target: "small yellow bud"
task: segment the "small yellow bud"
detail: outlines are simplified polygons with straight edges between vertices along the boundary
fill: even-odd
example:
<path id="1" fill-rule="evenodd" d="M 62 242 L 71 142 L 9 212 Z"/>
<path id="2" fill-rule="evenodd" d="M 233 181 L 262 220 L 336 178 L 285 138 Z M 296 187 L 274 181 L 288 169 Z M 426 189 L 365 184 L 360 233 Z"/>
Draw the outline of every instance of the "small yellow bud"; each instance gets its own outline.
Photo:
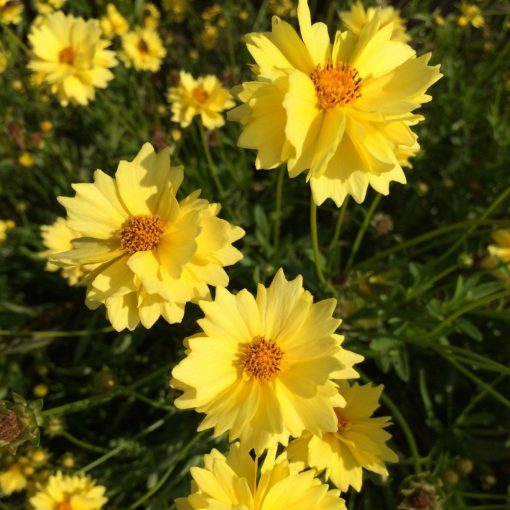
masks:
<path id="1" fill-rule="evenodd" d="M 33 392 L 36 397 L 41 397 L 39 398 L 45 397 L 48 393 L 48 388 L 46 384 L 38 384 L 33 388 Z"/>
<path id="2" fill-rule="evenodd" d="M 468 475 L 472 472 L 474 468 L 474 464 L 472 460 L 466 458 L 462 458 L 457 460 L 456 465 L 457 470 L 463 475 Z"/>
<path id="3" fill-rule="evenodd" d="M 452 486 L 458 484 L 458 483 L 460 479 L 458 472 L 453 469 L 449 468 L 445 470 L 444 470 L 442 474 L 442 479 L 445 484 L 448 485 Z"/>
<path id="4" fill-rule="evenodd" d="M 53 129 L 53 125 L 51 121 L 47 120 L 42 120 L 39 125 L 42 132 L 44 133 L 48 133 L 52 131 Z"/>
<path id="5" fill-rule="evenodd" d="M 13 80 L 11 84 L 13 89 L 16 91 L 20 91 L 23 90 L 23 83 L 20 81 L 22 80 Z"/>
<path id="6" fill-rule="evenodd" d="M 34 161 L 32 157 L 28 152 L 24 152 L 19 156 L 18 160 L 19 164 L 23 166 L 23 167 L 30 168 L 34 165 Z"/>

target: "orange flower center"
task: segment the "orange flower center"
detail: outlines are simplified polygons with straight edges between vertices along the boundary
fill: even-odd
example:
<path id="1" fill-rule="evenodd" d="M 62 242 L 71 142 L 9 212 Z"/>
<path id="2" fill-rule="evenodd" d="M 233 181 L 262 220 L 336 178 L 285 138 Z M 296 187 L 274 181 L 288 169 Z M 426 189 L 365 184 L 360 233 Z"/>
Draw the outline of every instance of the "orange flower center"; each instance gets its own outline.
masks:
<path id="1" fill-rule="evenodd" d="M 68 501 L 64 501 L 57 506 L 56 510 L 73 510 L 72 506 L 71 505 Z"/>
<path id="2" fill-rule="evenodd" d="M 138 49 L 141 53 L 146 54 L 149 52 L 149 48 L 147 43 L 146 43 L 144 39 L 140 39 L 139 43 L 138 44 Z"/>
<path id="3" fill-rule="evenodd" d="M 334 408 L 334 411 L 336 415 L 337 419 L 337 423 L 338 431 L 340 432 L 344 430 L 348 423 L 348 421 L 339 408 Z"/>
<path id="4" fill-rule="evenodd" d="M 122 249 L 129 254 L 133 254 L 142 251 L 148 251 L 157 247 L 164 232 L 164 224 L 162 219 L 157 215 L 152 216 L 148 215 L 140 215 L 129 218 L 124 224 L 120 232 L 120 241 Z"/>
<path id="5" fill-rule="evenodd" d="M 203 88 L 202 86 L 198 86 L 193 89 L 192 94 L 193 98 L 199 103 L 203 103 L 208 99 L 209 95 Z"/>
<path id="6" fill-rule="evenodd" d="M 315 87 L 319 108 L 325 110 L 338 106 L 345 106 L 351 103 L 361 96 L 361 79 L 358 74 L 358 71 L 346 63 L 338 63 L 334 67 L 331 61 L 328 61 L 323 69 L 320 63 L 310 75 L 310 77 Z"/>
<path id="7" fill-rule="evenodd" d="M 258 337 L 254 341 L 249 344 L 244 350 L 241 357 L 241 364 L 246 372 L 251 376 L 261 381 L 268 382 L 272 380 L 277 376 L 281 369 L 281 364 L 284 353 L 274 341 Z"/>
<path id="8" fill-rule="evenodd" d="M 76 53 L 72 47 L 67 47 L 60 51 L 59 56 L 59 60 L 60 62 L 65 64 L 72 65 L 74 62 L 76 55 Z"/>

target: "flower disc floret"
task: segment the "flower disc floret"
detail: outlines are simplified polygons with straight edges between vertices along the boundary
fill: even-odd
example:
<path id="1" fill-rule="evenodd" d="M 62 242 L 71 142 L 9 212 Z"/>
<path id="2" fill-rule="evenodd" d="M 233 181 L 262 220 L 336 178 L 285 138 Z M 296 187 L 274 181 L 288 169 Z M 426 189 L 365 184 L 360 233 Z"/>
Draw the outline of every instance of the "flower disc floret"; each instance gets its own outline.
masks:
<path id="1" fill-rule="evenodd" d="M 242 349 L 241 361 L 241 365 L 248 377 L 252 377 L 262 381 L 271 381 L 280 373 L 282 360 L 284 356 L 283 352 L 280 348 L 274 341 L 261 338 L 256 338 L 255 340 Z"/>
<path id="2" fill-rule="evenodd" d="M 137 215 L 129 218 L 123 226 L 119 234 L 121 247 L 126 253 L 133 254 L 138 252 L 149 251 L 158 247 L 161 237 L 165 231 L 165 224 L 159 215 Z"/>

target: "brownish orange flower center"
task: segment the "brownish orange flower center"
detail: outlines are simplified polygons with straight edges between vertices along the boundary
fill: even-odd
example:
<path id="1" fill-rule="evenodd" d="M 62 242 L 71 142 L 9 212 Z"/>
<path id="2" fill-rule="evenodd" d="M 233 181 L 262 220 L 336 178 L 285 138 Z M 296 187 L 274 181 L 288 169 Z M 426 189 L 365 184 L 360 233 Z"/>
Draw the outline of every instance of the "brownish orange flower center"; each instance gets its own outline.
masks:
<path id="1" fill-rule="evenodd" d="M 73 64 L 76 57 L 76 53 L 74 49 L 72 47 L 69 47 L 62 49 L 59 54 L 59 60 L 60 62 L 65 64 L 72 65 Z"/>
<path id="2" fill-rule="evenodd" d="M 21 433 L 21 429 L 15 411 L 10 410 L 4 415 L 0 415 L 0 440 L 10 442 L 15 440 L 19 437 Z"/>
<path id="3" fill-rule="evenodd" d="M 338 431 L 340 431 L 344 430 L 348 423 L 348 421 L 344 415 L 343 414 L 341 409 L 339 408 L 334 408 L 334 411 L 336 415 L 337 419 L 337 423 Z"/>
<path id="4" fill-rule="evenodd" d="M 147 43 L 146 43 L 144 39 L 140 39 L 139 43 L 138 44 L 138 49 L 141 53 L 146 54 L 149 52 L 149 48 Z"/>
<path id="5" fill-rule="evenodd" d="M 361 96 L 361 79 L 358 74 L 358 71 L 346 63 L 337 63 L 335 67 L 330 60 L 322 69 L 320 63 L 310 75 L 316 90 L 319 108 L 325 110 L 338 106 L 345 106 L 351 103 Z"/>
<path id="6" fill-rule="evenodd" d="M 122 249 L 129 254 L 133 254 L 142 251 L 148 251 L 157 247 L 164 232 L 164 221 L 157 215 L 138 215 L 130 218 L 125 222 L 120 232 L 120 241 Z"/>
<path id="7" fill-rule="evenodd" d="M 73 510 L 72 506 L 71 505 L 68 501 L 64 501 L 57 506 L 56 510 Z"/>
<path id="8" fill-rule="evenodd" d="M 274 341 L 258 337 L 246 347 L 241 356 L 241 364 L 246 372 L 251 376 L 261 381 L 268 382 L 272 380 L 279 374 L 284 353 Z"/>
<path id="9" fill-rule="evenodd" d="M 209 95 L 203 88 L 202 86 L 196 86 L 192 91 L 192 95 L 197 102 L 202 103 L 203 103 L 208 99 Z"/>

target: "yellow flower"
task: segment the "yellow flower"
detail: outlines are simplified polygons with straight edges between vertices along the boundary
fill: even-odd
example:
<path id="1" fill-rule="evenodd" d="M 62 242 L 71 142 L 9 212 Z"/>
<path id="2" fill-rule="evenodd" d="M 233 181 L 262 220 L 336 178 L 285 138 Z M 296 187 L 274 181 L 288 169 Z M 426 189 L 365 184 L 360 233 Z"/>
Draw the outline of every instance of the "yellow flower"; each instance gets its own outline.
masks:
<path id="1" fill-rule="evenodd" d="M 180 86 L 169 88 L 167 94 L 167 99 L 171 103 L 172 117 L 172 121 L 177 122 L 183 127 L 187 127 L 191 124 L 192 120 L 195 115 L 200 115 L 202 123 L 205 127 L 211 130 L 224 125 L 224 118 L 221 112 L 235 105 L 230 94 L 221 84 L 219 80 L 213 75 L 209 75 L 195 79 L 188 72 L 180 71 Z"/>
<path id="2" fill-rule="evenodd" d="M 44 133 L 48 133 L 52 131 L 54 127 L 52 122 L 49 120 L 44 120 L 40 122 L 39 126 L 42 132 Z"/>
<path id="3" fill-rule="evenodd" d="M 0 220 L 0 242 L 5 240 L 7 237 L 7 231 L 15 227 L 15 222 L 11 220 Z"/>
<path id="4" fill-rule="evenodd" d="M 60 196 L 59 200 L 68 211 L 67 225 L 85 238 L 73 240 L 73 250 L 52 257 L 51 261 L 63 265 L 99 264 L 87 279 L 87 305 L 94 309 L 105 303 L 110 321 L 116 330 L 135 328 L 139 322 L 149 329 L 161 314 L 169 322 L 174 323 L 182 321 L 185 303 L 210 296 L 208 285 L 225 286 L 229 280 L 223 267 L 237 262 L 243 255 L 230 244 L 243 236 L 244 230 L 216 217 L 221 207 L 200 198 L 197 190 L 179 203 L 175 196 L 183 180 L 183 167 L 171 167 L 168 147 L 157 154 L 147 142 L 132 162 L 121 161 L 114 179 L 100 170 L 95 171 L 93 183 L 73 184 L 77 196 L 70 198 Z"/>
<path id="5" fill-rule="evenodd" d="M 0 490 L 5 496 L 9 496 L 15 492 L 19 492 L 26 488 L 27 484 L 27 480 L 22 471 L 22 467 L 19 463 L 15 463 L 8 469 L 6 471 L 0 472 Z"/>
<path id="6" fill-rule="evenodd" d="M 5 24 L 18 24 L 21 22 L 24 9 L 24 2 L 17 0 L 0 0 L 0 23 Z"/>
<path id="7" fill-rule="evenodd" d="M 292 0 L 269 0 L 268 9 L 271 14 L 276 15 L 281 17 L 286 16 L 295 16 L 296 14 L 294 6 Z"/>
<path id="8" fill-rule="evenodd" d="M 484 26 L 485 22 L 480 10 L 476 5 L 462 2 L 459 7 L 461 14 L 457 19 L 458 25 L 464 27 L 470 24 L 476 28 L 481 28 Z"/>
<path id="9" fill-rule="evenodd" d="M 214 448 L 209 454 L 204 456 L 204 467 L 191 467 L 191 474 L 193 479 L 191 496 L 184 498 L 177 498 L 176 505 L 178 510 L 212 510 L 216 509 L 273 510 L 284 508 L 295 510 L 345 510 L 345 503 L 338 490 L 331 490 L 316 477 L 314 471 L 310 470 L 300 472 L 297 466 L 290 464 L 285 453 L 275 458 L 274 451 L 268 453 L 259 473 L 258 460 L 253 458 L 236 443 L 231 446 L 227 458 Z"/>
<path id="10" fill-rule="evenodd" d="M 350 485 L 357 491 L 361 490 L 362 480 L 362 468 L 384 476 L 388 474 L 384 462 L 398 462 L 398 456 L 384 444 L 392 437 L 383 429 L 389 425 L 389 417 L 372 417 L 373 412 L 379 407 L 378 401 L 384 386 L 359 385 L 355 383 L 351 388 L 347 382 L 340 382 L 340 390 L 346 401 L 345 405 L 335 409 L 337 420 L 337 432 L 323 434 L 322 438 L 318 437 L 307 432 L 300 438 L 292 442 L 287 449 L 290 460 L 304 462 L 306 466 L 314 468 L 319 472 L 325 470 L 326 478 L 331 480 L 341 491 L 346 491 Z"/>
<path id="11" fill-rule="evenodd" d="M 109 68 L 115 66 L 117 62 L 113 51 L 106 50 L 110 43 L 105 40 L 101 39 L 101 31 L 97 20 L 90 20 L 86 21 L 82 18 L 64 14 L 60 11 L 47 15 L 47 24 L 37 27 L 32 27 L 29 38 L 33 51 L 32 58 L 28 66 L 32 71 L 45 73 L 45 80 L 51 87 L 52 92 L 58 95 L 60 103 L 65 106 L 72 102 L 84 105 L 95 98 L 95 88 L 105 88 L 113 76 Z"/>
<path id="12" fill-rule="evenodd" d="M 48 14 L 60 9 L 61 9 L 66 2 L 66 0 L 35 0 L 35 7 L 38 13 L 43 14 Z"/>
<path id="13" fill-rule="evenodd" d="M 65 219 L 60 217 L 53 224 L 41 226 L 41 232 L 43 243 L 46 249 L 45 251 L 40 253 L 41 256 L 48 258 L 53 255 L 74 249 L 71 240 L 83 237 L 80 233 L 70 228 Z M 53 272 L 62 269 L 62 276 L 68 280 L 69 284 L 73 286 L 82 281 L 84 277 L 98 266 L 94 264 L 67 266 L 62 268 L 48 261 L 46 265 L 45 270 Z"/>
<path id="14" fill-rule="evenodd" d="M 0 48 L 0 74 L 4 73 L 7 68 L 8 64 L 8 56 L 5 50 L 1 47 Z"/>
<path id="15" fill-rule="evenodd" d="M 18 163 L 24 167 L 29 168 L 33 167 L 35 163 L 31 154 L 27 152 L 23 152 L 18 158 Z"/>
<path id="16" fill-rule="evenodd" d="M 400 16 L 399 10 L 390 6 L 386 7 L 370 7 L 366 10 L 361 1 L 358 1 L 352 5 L 350 11 L 341 11 L 340 17 L 345 27 L 359 37 L 365 26 L 378 14 L 380 22 L 380 29 L 392 23 L 392 29 L 391 39 L 405 43 L 409 41 L 410 37 L 406 32 L 405 22 Z"/>
<path id="17" fill-rule="evenodd" d="M 129 25 L 126 19 L 119 12 L 114 4 L 108 3 L 106 10 L 106 15 L 100 18 L 100 25 L 103 32 L 106 37 L 112 38 L 116 35 L 120 36 L 125 34 L 129 29 Z"/>
<path id="18" fill-rule="evenodd" d="M 134 31 L 129 32 L 122 37 L 123 59 L 127 67 L 133 66 L 136 70 L 157 72 L 161 66 L 162 60 L 166 56 L 166 51 L 158 34 L 155 30 L 148 28 L 136 27 Z"/>
<path id="19" fill-rule="evenodd" d="M 153 3 L 149 2 L 144 5 L 144 16 L 143 23 L 144 27 L 154 30 L 157 28 L 159 21 L 161 15 L 157 7 Z"/>
<path id="20" fill-rule="evenodd" d="M 494 274 L 505 282 L 510 284 L 510 230 L 500 230 L 493 233 L 492 237 L 496 244 L 488 246 L 488 255 L 489 253 L 487 264 Z"/>
<path id="21" fill-rule="evenodd" d="M 301 276 L 288 282 L 280 268 L 268 289 L 259 284 L 256 298 L 245 289 L 235 295 L 223 288 L 218 288 L 213 302 L 202 300 L 199 304 L 206 316 L 199 323 L 203 331 L 186 340 L 187 356 L 173 369 L 171 385 L 185 393 L 175 401 L 176 408 L 195 408 L 206 415 L 198 430 L 203 430 L 214 427 L 215 437 L 229 430 L 230 442 L 239 438 L 243 447 L 252 448 L 258 453 L 278 442 L 287 443 L 289 435 L 297 437 L 305 430 L 312 430 L 319 435 L 323 432 L 336 430 L 336 418 L 333 408 L 345 404 L 332 380 L 358 376 L 351 366 L 364 358 L 341 348 L 343 337 L 334 333 L 341 321 L 331 317 L 336 305 L 334 298 L 314 303 L 312 295 L 303 289 Z"/>
<path id="22" fill-rule="evenodd" d="M 171 17 L 172 22 L 176 22 L 179 23 L 185 20 L 186 16 L 186 12 L 188 8 L 188 0 L 163 0 L 163 8 L 168 12 Z"/>
<path id="23" fill-rule="evenodd" d="M 44 486 L 32 497 L 29 500 L 34 510 L 101 510 L 107 501 L 105 495 L 105 486 L 97 485 L 95 481 L 84 475 L 76 475 L 68 476 L 59 472 L 55 475 L 52 475 Z"/>
<path id="24" fill-rule="evenodd" d="M 239 146 L 258 150 L 256 168 L 273 169 L 286 162 L 290 176 L 294 177 L 307 169 L 315 203 L 320 205 L 329 197 L 340 207 L 347 195 L 351 195 L 359 203 L 363 202 L 369 185 L 386 196 L 391 181 L 407 182 L 402 167 L 403 155 L 412 153 L 417 146 L 416 137 L 410 127 L 424 118 L 412 112 L 431 97 L 425 94 L 428 87 L 440 78 L 438 67 L 427 67 L 430 53 L 417 58 L 414 49 L 402 42 L 391 40 L 392 25 L 381 27 L 380 12 L 376 13 L 358 37 L 351 32 L 337 33 L 331 46 L 326 25 L 319 23 L 311 24 L 310 13 L 306 0 L 299 0 L 298 15 L 302 40 L 288 23 L 274 16 L 272 32 L 250 34 L 246 37 L 249 50 L 256 62 L 258 72 L 257 81 L 244 83 L 238 90 L 238 97 L 244 104 L 229 112 L 229 118 L 241 122 L 243 130 L 238 141 Z"/>

